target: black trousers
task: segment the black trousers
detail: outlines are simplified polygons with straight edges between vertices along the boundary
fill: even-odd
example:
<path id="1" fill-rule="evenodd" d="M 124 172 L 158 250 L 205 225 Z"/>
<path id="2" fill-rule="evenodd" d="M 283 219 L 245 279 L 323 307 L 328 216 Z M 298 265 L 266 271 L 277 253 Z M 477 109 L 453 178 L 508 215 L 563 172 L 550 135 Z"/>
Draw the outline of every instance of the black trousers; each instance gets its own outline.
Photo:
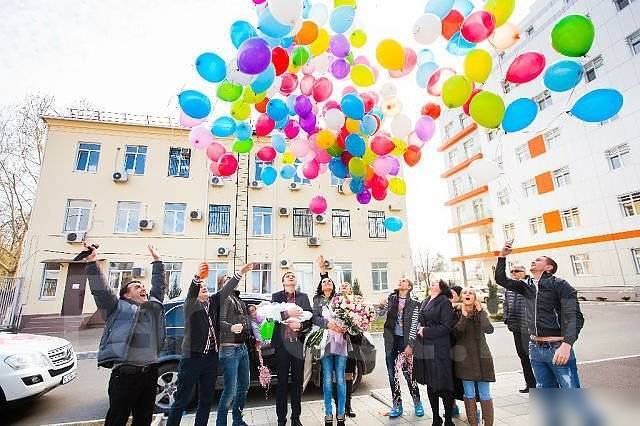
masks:
<path id="1" fill-rule="evenodd" d="M 530 363 L 528 343 L 529 343 L 529 336 L 518 331 L 513 332 L 514 341 L 518 357 L 520 358 L 521 363 L 523 370 L 524 375 L 527 388 L 536 388 L 536 382 L 534 374 Z"/>
<path id="2" fill-rule="evenodd" d="M 179 425 L 184 411 L 187 409 L 194 387 L 197 386 L 198 392 L 198 402 L 194 426 L 206 426 L 209 418 L 209 414 L 213 403 L 214 394 L 217 377 L 218 352 L 214 352 L 207 356 L 198 357 L 182 358 L 179 364 L 178 371 L 178 375 L 177 390 L 175 394 L 175 401 L 171 409 L 167 422 L 167 426 L 175 426 Z"/>
<path id="3" fill-rule="evenodd" d="M 285 341 L 282 345 L 276 348 L 276 364 L 278 381 L 276 409 L 278 424 L 286 423 L 288 407 L 287 406 L 288 400 L 287 396 L 290 395 L 291 405 L 291 419 L 296 420 L 300 418 L 301 412 L 301 398 L 303 381 L 304 363 L 304 349 L 302 341 L 298 340 L 292 342 Z M 292 383 L 288 385 L 289 372 L 291 372 Z"/>
<path id="4" fill-rule="evenodd" d="M 133 415 L 133 419 L 132 426 L 147 426 L 151 423 L 154 411 L 157 381 L 158 372 L 156 366 L 152 366 L 143 372 L 137 372 L 127 371 L 127 367 L 121 367 L 113 369 L 110 377 L 108 390 L 109 400 L 109 407 L 105 421 L 105 426 L 125 426 L 130 415 Z"/>

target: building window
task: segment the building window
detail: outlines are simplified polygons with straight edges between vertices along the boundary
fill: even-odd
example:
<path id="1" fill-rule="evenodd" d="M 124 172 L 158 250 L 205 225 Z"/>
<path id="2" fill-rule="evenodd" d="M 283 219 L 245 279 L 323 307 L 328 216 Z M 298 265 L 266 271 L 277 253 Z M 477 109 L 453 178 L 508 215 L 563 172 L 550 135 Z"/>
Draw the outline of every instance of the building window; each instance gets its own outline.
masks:
<path id="1" fill-rule="evenodd" d="M 272 220 L 273 216 L 272 207 L 267 207 L 253 206 L 253 236 L 268 236 L 272 235 Z"/>
<path id="2" fill-rule="evenodd" d="M 76 164 L 75 171 L 91 172 L 95 173 L 97 170 L 100 154 L 100 144 L 94 143 L 79 143 L 78 148 Z"/>
<path id="3" fill-rule="evenodd" d="M 118 233 L 133 233 L 137 232 L 139 225 L 139 221 L 140 203 L 138 202 L 119 201 L 117 205 L 115 232 Z"/>
<path id="4" fill-rule="evenodd" d="M 132 276 L 133 262 L 111 262 L 109 269 L 109 283 L 112 288 L 118 290 L 125 284 L 132 280 Z"/>
<path id="5" fill-rule="evenodd" d="M 618 196 L 618 202 L 622 210 L 623 216 L 628 217 L 640 215 L 640 191 L 635 191 Z"/>
<path id="6" fill-rule="evenodd" d="M 473 200 L 472 203 L 474 214 L 476 220 L 479 220 L 485 217 L 484 205 L 483 200 L 482 198 L 478 198 Z"/>
<path id="7" fill-rule="evenodd" d="M 463 144 L 464 152 L 465 150 L 465 155 L 467 159 L 480 152 L 480 148 L 478 144 L 476 144 L 473 138 L 471 138 L 466 140 Z"/>
<path id="8" fill-rule="evenodd" d="M 556 188 L 562 187 L 570 184 L 570 172 L 568 166 L 564 166 L 564 167 L 554 170 L 552 173 L 554 184 Z"/>
<path id="9" fill-rule="evenodd" d="M 606 157 L 609 165 L 610 170 L 615 170 L 624 167 L 626 163 L 630 162 L 630 146 L 626 143 L 617 146 L 606 151 L 605 152 Z"/>
<path id="10" fill-rule="evenodd" d="M 464 204 L 460 204 L 462 205 L 457 206 L 455 210 L 456 212 L 457 223 L 458 225 L 463 224 L 469 222 L 469 220 L 466 211 L 466 205 Z"/>
<path id="11" fill-rule="evenodd" d="M 339 286 L 341 283 L 346 282 L 353 284 L 352 273 L 352 263 L 342 262 L 337 262 L 333 264 L 333 269 L 335 280 L 336 286 Z"/>
<path id="12" fill-rule="evenodd" d="M 384 291 L 388 290 L 388 264 L 381 262 L 373 262 L 372 265 L 372 275 L 373 291 Z"/>
<path id="13" fill-rule="evenodd" d="M 333 187 L 337 187 L 343 183 L 344 179 L 337 177 L 332 173 L 331 172 L 330 181 L 330 185 Z"/>
<path id="14" fill-rule="evenodd" d="M 522 183 L 522 185 L 524 197 L 528 197 L 536 194 L 537 189 L 535 181 L 535 179 L 531 179 Z"/>
<path id="15" fill-rule="evenodd" d="M 292 268 L 296 275 L 298 287 L 301 291 L 307 293 L 307 294 L 315 292 L 314 283 L 317 283 L 313 275 L 313 263 L 294 263 Z"/>
<path id="16" fill-rule="evenodd" d="M 296 170 L 296 174 L 293 177 L 293 181 L 299 184 L 310 185 L 311 183 L 310 179 L 300 177 L 297 172 L 298 170 Z M 294 166 L 298 169 L 302 163 L 300 160 L 296 159 L 294 165 Z"/>
<path id="17" fill-rule="evenodd" d="M 464 113 L 460 113 L 462 114 L 459 114 L 459 120 L 461 128 L 462 129 L 464 129 L 473 123 L 471 117 Z"/>
<path id="18" fill-rule="evenodd" d="M 332 233 L 333 237 L 342 238 L 351 238 L 350 219 L 350 210 L 334 209 L 332 212 Z"/>
<path id="19" fill-rule="evenodd" d="M 577 207 L 566 209 L 561 211 L 561 216 L 563 227 L 567 229 L 578 227 L 580 223 L 579 211 Z"/>
<path id="20" fill-rule="evenodd" d="M 191 150 L 187 148 L 181 148 L 171 147 L 170 150 L 169 155 L 168 176 L 173 177 L 182 177 L 189 178 L 190 168 Z"/>
<path id="21" fill-rule="evenodd" d="M 551 94 L 549 90 L 545 90 L 540 94 L 536 96 L 535 96 L 533 100 L 537 103 L 540 111 L 541 111 L 552 105 L 552 99 Z"/>
<path id="22" fill-rule="evenodd" d="M 462 176 L 458 176 L 451 180 L 452 197 L 456 197 L 464 193 L 464 182 Z"/>
<path id="23" fill-rule="evenodd" d="M 91 200 L 86 200 L 68 199 L 65 211 L 65 223 L 63 231 L 68 232 L 86 232 L 88 229 L 91 211 Z"/>
<path id="24" fill-rule="evenodd" d="M 261 174 L 265 167 L 274 165 L 272 161 L 263 161 L 259 159 L 256 156 L 255 161 L 255 171 L 254 180 L 259 181 L 263 180 L 262 179 Z"/>
<path id="25" fill-rule="evenodd" d="M 630 47 L 631 51 L 634 56 L 640 53 L 640 30 L 637 30 L 626 38 L 627 43 Z"/>
<path id="26" fill-rule="evenodd" d="M 165 278 L 166 288 L 168 292 L 174 291 L 181 287 L 181 279 L 182 263 L 178 262 L 164 262 Z"/>
<path id="27" fill-rule="evenodd" d="M 207 287 L 210 293 L 214 293 L 218 291 L 217 285 L 218 277 L 222 276 L 226 276 L 228 272 L 228 264 L 225 262 L 212 262 L 208 264 L 209 268 L 209 273 L 207 279 Z"/>
<path id="28" fill-rule="evenodd" d="M 533 25 L 530 25 L 525 31 L 525 35 L 526 33 L 527 38 L 532 38 L 535 32 L 535 29 Z"/>
<path id="29" fill-rule="evenodd" d="M 143 175 L 145 171 L 145 167 L 147 152 L 147 146 L 126 146 L 125 161 L 125 170 L 127 174 Z"/>
<path id="30" fill-rule="evenodd" d="M 559 142 L 560 134 L 560 128 L 555 128 L 553 129 L 548 131 L 543 134 L 543 137 L 546 149 L 549 150 L 553 149 Z"/>
<path id="31" fill-rule="evenodd" d="M 455 147 L 447 153 L 447 157 L 448 161 L 447 167 L 452 167 L 458 164 L 458 160 L 457 155 L 458 151 Z"/>
<path id="32" fill-rule="evenodd" d="M 528 146 L 528 144 L 523 144 L 518 146 L 517 146 L 515 150 L 516 157 L 520 163 L 521 163 L 531 158 L 530 156 L 530 152 Z"/>
<path id="33" fill-rule="evenodd" d="M 252 281 L 252 293 L 260 293 L 264 294 L 271 293 L 271 277 L 272 279 L 271 270 L 271 263 L 254 263 L 251 275 Z"/>
<path id="34" fill-rule="evenodd" d="M 573 272 L 575 276 L 583 276 L 591 274 L 591 262 L 589 254 L 578 254 L 576 255 L 570 255 L 572 264 Z"/>
<path id="35" fill-rule="evenodd" d="M 55 298 L 56 294 L 59 277 L 60 265 L 59 263 L 45 263 L 44 268 L 43 277 L 40 294 L 40 299 L 46 299 Z"/>
<path id="36" fill-rule="evenodd" d="M 371 238 L 382 239 L 386 238 L 386 229 L 384 225 L 385 216 L 385 212 L 381 211 L 368 211 L 368 219 L 369 237 Z"/>
<path id="37" fill-rule="evenodd" d="M 503 234 L 505 241 L 513 241 L 515 238 L 515 224 L 513 223 L 506 223 L 508 224 L 503 224 Z"/>
<path id="38" fill-rule="evenodd" d="M 620 11 L 627 7 L 633 0 L 613 0 L 614 4 L 615 4 L 618 11 Z"/>
<path id="39" fill-rule="evenodd" d="M 597 77 L 596 70 L 603 66 L 603 60 L 602 55 L 599 55 L 584 65 L 584 74 L 585 82 L 588 83 L 594 81 Z"/>
<path id="40" fill-rule="evenodd" d="M 209 218 L 208 235 L 230 235 L 230 205 L 209 205 Z"/>
<path id="41" fill-rule="evenodd" d="M 313 236 L 313 216 L 308 208 L 293 208 L 293 231 L 294 237 L 309 237 Z"/>
<path id="42" fill-rule="evenodd" d="M 500 206 L 505 206 L 509 204 L 510 203 L 509 192 L 507 188 L 503 188 L 499 190 L 498 189 L 497 194 L 498 202 Z"/>
<path id="43" fill-rule="evenodd" d="M 536 235 L 542 233 L 544 229 L 543 217 L 539 216 L 538 217 L 530 218 L 529 221 L 529 225 L 530 231 L 532 235 Z"/>
<path id="44" fill-rule="evenodd" d="M 505 80 L 501 80 L 501 82 L 502 90 L 504 94 L 508 94 L 512 89 L 513 86 L 512 85 L 509 81 Z"/>
<path id="45" fill-rule="evenodd" d="M 444 132 L 447 139 L 451 138 L 454 134 L 454 123 L 452 122 L 450 122 L 446 124 L 444 128 Z"/>
<path id="46" fill-rule="evenodd" d="M 637 274 L 640 274 L 640 248 L 632 248 L 631 250 L 632 256 L 634 263 L 635 269 Z"/>
<path id="47" fill-rule="evenodd" d="M 183 234 L 185 230 L 185 220 L 186 204 L 182 203 L 165 203 L 164 214 L 164 234 Z"/>

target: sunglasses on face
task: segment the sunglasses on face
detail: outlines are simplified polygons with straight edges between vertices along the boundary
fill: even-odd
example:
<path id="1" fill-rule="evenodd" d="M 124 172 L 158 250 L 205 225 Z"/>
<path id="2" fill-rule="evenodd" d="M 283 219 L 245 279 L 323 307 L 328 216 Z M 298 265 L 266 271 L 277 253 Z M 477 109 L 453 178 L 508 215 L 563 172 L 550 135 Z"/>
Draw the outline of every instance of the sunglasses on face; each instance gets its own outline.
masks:
<path id="1" fill-rule="evenodd" d="M 513 273 L 517 273 L 524 272 L 523 270 L 512 270 L 509 272 Z"/>

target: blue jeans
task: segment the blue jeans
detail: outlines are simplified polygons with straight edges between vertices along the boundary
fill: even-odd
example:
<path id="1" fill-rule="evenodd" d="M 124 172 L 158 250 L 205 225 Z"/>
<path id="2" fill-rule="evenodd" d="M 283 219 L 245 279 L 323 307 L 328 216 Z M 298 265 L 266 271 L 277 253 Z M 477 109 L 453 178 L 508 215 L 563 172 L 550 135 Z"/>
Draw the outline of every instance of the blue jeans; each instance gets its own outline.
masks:
<path id="1" fill-rule="evenodd" d="M 323 393 L 326 416 L 332 416 L 333 392 L 333 375 L 335 374 L 337 393 L 337 416 L 344 417 L 345 413 L 346 393 L 345 370 L 346 368 L 347 356 L 335 355 L 327 353 L 321 360 L 323 375 Z"/>
<path id="2" fill-rule="evenodd" d="M 217 375 L 218 354 L 214 352 L 211 356 L 187 358 L 182 358 L 179 364 L 178 369 L 177 389 L 174 402 L 171 408 L 167 422 L 167 426 L 176 426 L 180 424 L 183 413 L 186 409 L 193 391 L 193 387 L 197 385 L 198 393 L 198 402 L 195 420 L 195 426 L 204 426 L 207 424 L 214 396 L 214 392 Z"/>
<path id="3" fill-rule="evenodd" d="M 464 398 L 469 399 L 476 399 L 476 384 L 478 388 L 479 396 L 481 401 L 491 400 L 490 387 L 490 382 L 479 381 L 463 380 Z"/>
<path id="4" fill-rule="evenodd" d="M 223 369 L 224 385 L 223 391 L 218 404 L 216 426 L 227 426 L 227 414 L 233 402 L 233 409 L 232 414 L 234 426 L 242 424 L 242 413 L 246 400 L 247 393 L 249 386 L 250 376 L 248 351 L 244 344 L 239 346 L 224 346 L 220 348 L 219 361 Z"/>
<path id="5" fill-rule="evenodd" d="M 559 348 L 562 342 L 551 342 L 539 344 L 540 343 L 529 342 L 529 349 L 531 364 L 537 384 L 537 388 L 558 388 L 569 389 L 580 388 L 580 384 L 575 355 L 571 348 L 569 361 L 564 365 L 554 365 L 552 361 L 556 350 Z"/>

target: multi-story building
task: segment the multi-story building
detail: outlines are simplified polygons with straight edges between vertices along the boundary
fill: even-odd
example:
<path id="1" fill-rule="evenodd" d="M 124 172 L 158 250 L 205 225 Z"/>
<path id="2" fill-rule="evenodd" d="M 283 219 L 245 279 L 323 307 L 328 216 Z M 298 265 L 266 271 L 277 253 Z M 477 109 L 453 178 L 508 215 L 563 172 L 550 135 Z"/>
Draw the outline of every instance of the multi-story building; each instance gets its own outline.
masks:
<path id="1" fill-rule="evenodd" d="M 395 197 L 365 205 L 358 204 L 353 196 L 344 194 L 341 183 L 327 173 L 312 181 L 296 177 L 267 186 L 261 180 L 261 171 L 265 164 L 249 154 L 238 155 L 239 171 L 229 179 L 211 176 L 205 152 L 192 149 L 187 139 L 188 131 L 170 122 L 143 116 L 74 111 L 69 116 L 43 117 L 49 127 L 37 195 L 23 252 L 20 274 L 25 282 L 23 318 L 44 314 L 74 316 L 95 312 L 95 304 L 86 285 L 83 264 L 70 261 L 82 248 L 80 243 L 83 239 L 100 244 L 100 263 L 115 291 L 133 276 L 147 282 L 150 270 L 146 244 L 156 244 L 166 263 L 166 273 L 171 289 L 186 289 L 200 262 L 210 263 L 209 285 L 212 290 L 218 277 L 248 261 L 255 262 L 254 269 L 241 284 L 242 292 L 271 293 L 280 289 L 280 276 L 287 271 L 296 271 L 300 289 L 313 294 L 319 280 L 315 260 L 321 253 L 329 261 L 332 275 L 336 282 L 357 280 L 364 295 L 377 300 L 376 293 L 389 292 L 398 276 L 411 274 L 411 258 L 406 225 L 401 232 L 388 233 L 383 225 L 384 217 L 397 216 L 406 222 L 404 199 Z M 328 210 L 323 215 L 312 215 L 308 209 L 309 202 L 316 194 L 323 194 L 328 200 Z"/>
<path id="2" fill-rule="evenodd" d="M 640 2 L 585 0 L 545 1 L 539 0 L 521 25 L 521 40 L 514 48 L 494 56 L 494 71 L 484 88 L 502 95 L 507 105 L 518 98 L 531 98 L 539 105 L 539 113 L 533 124 L 523 131 L 512 134 L 481 129 L 460 110 L 450 111 L 443 115 L 441 132 L 444 140 L 438 150 L 444 154 L 446 172 L 442 174 L 449 187 L 453 227 L 449 230 L 457 239 L 459 255 L 452 259 L 462 264 L 468 284 L 485 285 L 492 277 L 496 254 L 506 240 L 514 240 L 514 254 L 509 260 L 527 265 L 538 255 L 548 255 L 559 262 L 558 274 L 579 288 L 640 285 L 640 102 L 637 94 L 640 90 Z M 556 21 L 567 14 L 589 14 L 596 27 L 595 42 L 587 57 L 577 59 L 584 64 L 584 80 L 572 91 L 561 93 L 551 92 L 544 87 L 542 76 L 530 83 L 515 85 L 505 82 L 503 73 L 518 53 L 531 50 L 543 52 L 549 65 L 563 58 L 550 47 L 550 33 Z M 566 113 L 578 98 L 593 89 L 610 87 L 621 90 L 625 104 L 619 114 L 606 122 L 587 125 Z M 503 175 L 486 185 L 476 184 L 467 169 L 471 162 L 480 158 L 496 161 Z"/>

